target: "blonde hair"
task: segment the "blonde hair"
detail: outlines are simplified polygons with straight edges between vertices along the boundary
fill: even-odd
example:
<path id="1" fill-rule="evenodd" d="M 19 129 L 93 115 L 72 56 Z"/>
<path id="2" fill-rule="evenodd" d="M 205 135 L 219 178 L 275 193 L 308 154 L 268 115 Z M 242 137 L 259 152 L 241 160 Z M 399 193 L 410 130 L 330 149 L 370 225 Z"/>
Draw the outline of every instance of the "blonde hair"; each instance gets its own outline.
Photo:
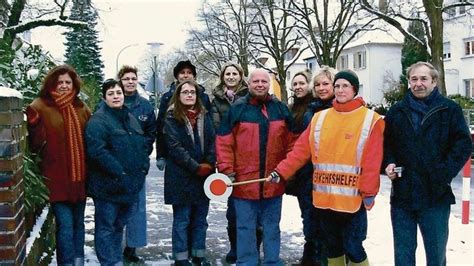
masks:
<path id="1" fill-rule="evenodd" d="M 314 91 L 316 80 L 317 80 L 323 77 L 327 77 L 331 82 L 334 82 L 334 79 L 337 72 L 338 71 L 329 66 L 323 65 L 313 76 L 311 80 L 311 84 L 310 85 L 313 96 L 317 96 L 315 94 L 315 89 Z"/>

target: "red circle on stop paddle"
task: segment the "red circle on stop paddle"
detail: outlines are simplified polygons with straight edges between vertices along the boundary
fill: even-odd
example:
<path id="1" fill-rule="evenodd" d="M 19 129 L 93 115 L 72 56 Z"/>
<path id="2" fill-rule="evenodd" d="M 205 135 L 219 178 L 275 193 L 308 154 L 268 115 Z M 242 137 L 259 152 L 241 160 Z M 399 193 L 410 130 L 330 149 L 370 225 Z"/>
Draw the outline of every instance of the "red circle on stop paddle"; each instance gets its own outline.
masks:
<path id="1" fill-rule="evenodd" d="M 222 180 L 218 179 L 211 181 L 210 187 L 211 193 L 217 196 L 223 195 L 226 192 L 227 188 L 227 187 L 226 183 Z"/>

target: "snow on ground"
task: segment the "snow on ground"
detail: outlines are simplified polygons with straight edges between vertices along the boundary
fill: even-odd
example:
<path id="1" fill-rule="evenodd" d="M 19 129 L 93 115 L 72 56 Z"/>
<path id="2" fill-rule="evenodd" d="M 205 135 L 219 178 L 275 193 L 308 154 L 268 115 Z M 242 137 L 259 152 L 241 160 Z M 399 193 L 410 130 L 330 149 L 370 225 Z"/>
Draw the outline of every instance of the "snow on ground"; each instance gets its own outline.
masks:
<path id="1" fill-rule="evenodd" d="M 138 254 L 144 258 L 146 265 L 171 265 L 173 261 L 171 257 L 171 242 L 172 210 L 170 205 L 164 205 L 163 190 L 163 173 L 157 171 L 154 159 L 151 163 L 152 167 L 147 179 L 148 243 L 147 247 L 138 250 Z M 375 205 L 368 215 L 369 225 L 367 238 L 364 243 L 371 265 L 393 265 L 393 245 L 389 202 L 390 184 L 387 177 L 381 176 L 382 183 L 380 192 L 376 199 Z M 450 234 L 447 249 L 447 259 L 448 265 L 474 265 L 473 254 L 473 241 L 474 237 L 472 224 L 474 220 L 471 215 L 470 225 L 461 224 L 460 189 L 459 184 L 453 186 L 458 203 L 452 206 L 452 214 L 450 218 Z M 284 195 L 281 226 L 281 257 L 287 265 L 297 263 L 301 255 L 304 242 L 299 207 L 295 197 Z M 225 212 L 227 203 L 217 202 L 211 202 L 208 218 L 209 227 L 207 233 L 207 257 L 213 265 L 225 265 L 223 261 L 228 249 Z M 85 219 L 86 227 L 86 265 L 99 265 L 94 251 L 93 244 L 94 232 L 93 205 L 92 200 L 88 200 Z M 426 263 L 421 235 L 418 236 L 417 265 L 426 265 Z M 53 265 L 57 264 L 54 257 Z"/>

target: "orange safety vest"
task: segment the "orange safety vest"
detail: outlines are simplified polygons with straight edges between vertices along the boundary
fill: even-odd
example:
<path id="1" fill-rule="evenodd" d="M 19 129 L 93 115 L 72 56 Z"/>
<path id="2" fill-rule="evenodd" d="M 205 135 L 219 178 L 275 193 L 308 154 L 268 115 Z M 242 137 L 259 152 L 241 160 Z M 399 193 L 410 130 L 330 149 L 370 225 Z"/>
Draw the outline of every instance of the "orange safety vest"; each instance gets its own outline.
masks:
<path id="1" fill-rule="evenodd" d="M 360 209 L 362 198 L 359 192 L 359 180 L 362 172 L 361 163 L 363 153 L 367 140 L 374 125 L 381 117 L 375 112 L 364 107 L 360 107 L 350 112 L 338 112 L 332 108 L 324 110 L 314 115 L 311 122 L 311 131 L 309 139 L 313 166 L 314 170 L 313 175 L 313 205 L 318 208 L 329 209 L 342 212 L 353 213 Z"/>

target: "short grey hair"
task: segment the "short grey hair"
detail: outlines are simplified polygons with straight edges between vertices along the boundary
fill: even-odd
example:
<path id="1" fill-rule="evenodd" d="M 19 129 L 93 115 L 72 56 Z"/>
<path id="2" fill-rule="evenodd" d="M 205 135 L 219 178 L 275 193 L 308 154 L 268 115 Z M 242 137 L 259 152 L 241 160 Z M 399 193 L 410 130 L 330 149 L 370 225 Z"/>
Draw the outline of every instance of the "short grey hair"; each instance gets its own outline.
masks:
<path id="1" fill-rule="evenodd" d="M 417 68 L 422 66 L 426 66 L 430 70 L 430 74 L 433 80 L 438 80 L 439 76 L 439 72 L 438 71 L 432 64 L 427 62 L 420 61 L 418 62 L 413 64 L 409 66 L 406 70 L 407 75 L 408 79 L 410 79 L 410 75 L 413 70 Z"/>

